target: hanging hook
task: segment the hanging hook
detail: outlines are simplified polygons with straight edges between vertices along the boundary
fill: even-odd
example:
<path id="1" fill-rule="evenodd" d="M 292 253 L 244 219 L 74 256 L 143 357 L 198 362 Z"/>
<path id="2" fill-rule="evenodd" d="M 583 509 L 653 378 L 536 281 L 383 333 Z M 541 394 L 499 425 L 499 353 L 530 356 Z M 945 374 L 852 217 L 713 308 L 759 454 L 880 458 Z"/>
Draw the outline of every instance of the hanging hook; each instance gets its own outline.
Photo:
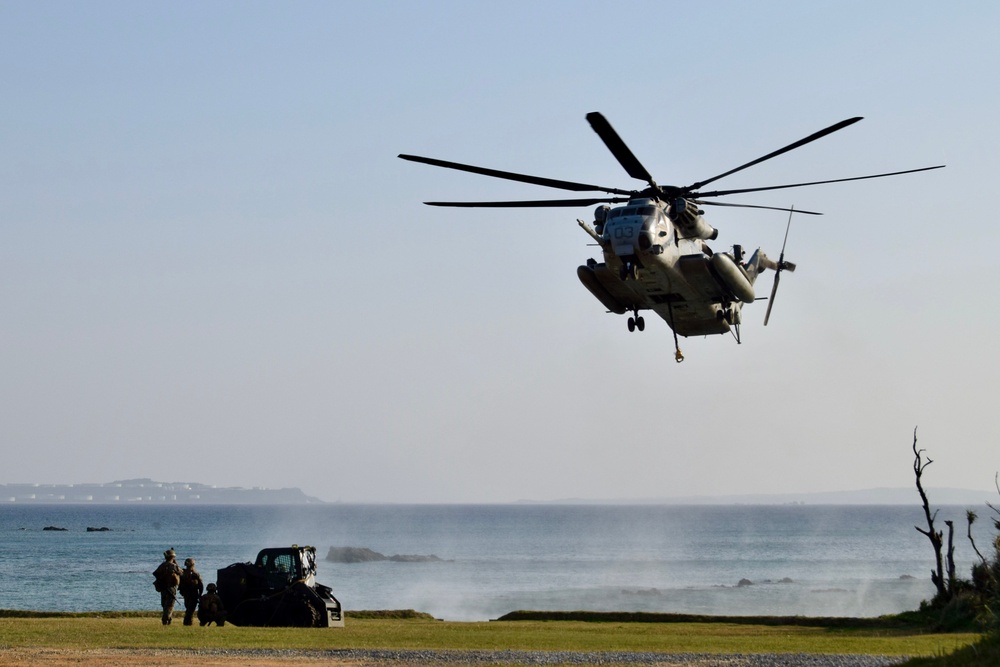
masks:
<path id="1" fill-rule="evenodd" d="M 675 362 L 680 363 L 685 359 L 679 347 L 678 336 L 674 327 L 675 324 L 674 319 L 672 305 L 672 301 L 667 299 L 668 312 L 670 319 L 669 323 L 672 331 L 675 344 Z"/>

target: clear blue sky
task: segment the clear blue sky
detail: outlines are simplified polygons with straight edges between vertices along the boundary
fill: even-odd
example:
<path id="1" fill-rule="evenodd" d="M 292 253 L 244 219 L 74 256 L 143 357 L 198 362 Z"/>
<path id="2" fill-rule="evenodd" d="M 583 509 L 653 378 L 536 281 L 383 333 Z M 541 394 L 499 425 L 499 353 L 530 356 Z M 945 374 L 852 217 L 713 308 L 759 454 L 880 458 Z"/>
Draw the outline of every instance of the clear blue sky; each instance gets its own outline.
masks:
<path id="1" fill-rule="evenodd" d="M 296 487 L 330 501 L 466 502 L 818 491 L 912 485 L 912 428 L 936 461 L 926 474 L 929 485 L 990 489 L 1000 464 L 996 415 L 998 231 L 995 196 L 1000 138 L 998 87 L 1000 5 L 986 2 L 535 2 L 0 2 L 0 447 L 4 482 L 100 482 L 133 477 L 239 486 Z M 854 126 L 718 183 L 729 189 L 948 164 L 948 169 L 890 179 L 748 195 L 738 201 L 823 211 L 794 221 L 786 253 L 799 270 L 783 277 L 771 324 L 763 329 L 764 303 L 746 308 L 742 346 L 727 337 L 681 340 L 687 361 L 674 364 L 672 335 L 661 320 L 632 335 L 577 282 L 575 267 L 597 253 L 574 222 L 590 209 L 454 210 L 425 207 L 422 200 L 553 197 L 555 191 L 403 162 L 401 151 L 573 181 L 635 187 L 583 118 L 601 110 L 660 183 L 686 184 L 727 170 L 847 117 L 866 116 Z M 711 209 L 719 250 L 737 243 L 778 254 L 785 214 L 743 209 Z"/>

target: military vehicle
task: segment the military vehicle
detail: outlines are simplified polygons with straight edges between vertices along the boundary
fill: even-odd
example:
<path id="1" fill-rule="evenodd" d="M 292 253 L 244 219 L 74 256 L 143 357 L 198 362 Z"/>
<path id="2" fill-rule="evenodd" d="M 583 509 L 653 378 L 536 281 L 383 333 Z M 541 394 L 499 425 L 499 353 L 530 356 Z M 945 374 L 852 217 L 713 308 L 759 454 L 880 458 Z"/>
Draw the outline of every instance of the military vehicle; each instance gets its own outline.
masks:
<path id="1" fill-rule="evenodd" d="M 344 626 L 343 610 L 338 600 L 333 596 L 332 589 L 316 582 L 316 547 L 293 545 L 289 547 L 262 549 L 257 555 L 255 563 L 235 563 L 217 571 L 217 588 L 227 614 L 226 619 L 237 626 L 340 627 Z"/>

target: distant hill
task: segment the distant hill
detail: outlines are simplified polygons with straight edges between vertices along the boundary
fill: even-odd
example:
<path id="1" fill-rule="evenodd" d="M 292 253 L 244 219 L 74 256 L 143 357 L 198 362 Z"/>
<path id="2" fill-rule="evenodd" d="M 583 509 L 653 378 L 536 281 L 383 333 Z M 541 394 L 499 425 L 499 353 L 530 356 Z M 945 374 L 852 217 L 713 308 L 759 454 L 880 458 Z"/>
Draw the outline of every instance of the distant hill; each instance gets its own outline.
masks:
<path id="1" fill-rule="evenodd" d="M 522 503 L 559 504 L 610 504 L 743 505 L 803 504 L 816 505 L 920 505 L 921 501 L 915 486 L 900 488 L 879 488 L 848 491 L 772 494 L 738 494 L 710 496 L 685 496 L 633 499 L 563 499 L 552 501 L 518 501 Z M 1000 505 L 1000 496 L 996 489 L 987 491 L 951 488 L 926 488 L 928 498 L 932 506 L 953 505 L 981 506 L 988 502 Z"/>
<path id="2" fill-rule="evenodd" d="M 105 483 L 60 485 L 54 484 L 0 484 L 0 503 L 55 503 L 134 504 L 138 503 L 155 504 L 171 503 L 188 504 L 316 504 L 325 502 L 307 495 L 297 488 L 268 489 L 264 488 L 220 487 L 190 482 L 159 482 L 146 478 Z"/>

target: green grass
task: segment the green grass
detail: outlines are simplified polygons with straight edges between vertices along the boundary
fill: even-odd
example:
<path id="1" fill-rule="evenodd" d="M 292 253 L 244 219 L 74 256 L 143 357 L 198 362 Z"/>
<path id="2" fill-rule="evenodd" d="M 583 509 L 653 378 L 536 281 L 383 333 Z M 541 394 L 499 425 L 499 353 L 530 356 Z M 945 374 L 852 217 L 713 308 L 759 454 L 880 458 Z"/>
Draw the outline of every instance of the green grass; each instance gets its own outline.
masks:
<path id="1" fill-rule="evenodd" d="M 980 636 L 973 633 L 938 634 L 898 628 L 842 627 L 799 625 L 771 625 L 725 622 L 535 621 L 448 622 L 419 618 L 348 618 L 346 628 L 338 629 L 261 628 L 181 626 L 179 618 L 170 626 L 161 626 L 156 615 L 116 614 L 15 617 L 10 613 L 0 616 L 0 646 L 73 649 L 110 648 L 231 648 L 322 649 L 357 648 L 487 649 L 728 653 L 846 653 L 925 656 L 940 656 L 973 644 Z"/>
<path id="2" fill-rule="evenodd" d="M 846 617 L 764 616 L 735 616 L 648 612 L 540 611 L 521 611 L 509 612 L 496 620 L 503 621 L 568 621 L 613 622 L 682 623 L 726 623 L 773 626 L 780 625 L 821 627 L 831 629 L 914 630 L 931 631 L 936 624 L 936 619 L 932 616 L 909 612 L 893 615 L 860 618 Z M 962 630 L 974 628 L 950 628 Z"/>
<path id="3" fill-rule="evenodd" d="M 976 643 L 965 646 L 947 654 L 930 657 L 920 657 L 906 662 L 903 667 L 995 667 L 1000 664 L 1000 636 L 985 637 Z"/>

